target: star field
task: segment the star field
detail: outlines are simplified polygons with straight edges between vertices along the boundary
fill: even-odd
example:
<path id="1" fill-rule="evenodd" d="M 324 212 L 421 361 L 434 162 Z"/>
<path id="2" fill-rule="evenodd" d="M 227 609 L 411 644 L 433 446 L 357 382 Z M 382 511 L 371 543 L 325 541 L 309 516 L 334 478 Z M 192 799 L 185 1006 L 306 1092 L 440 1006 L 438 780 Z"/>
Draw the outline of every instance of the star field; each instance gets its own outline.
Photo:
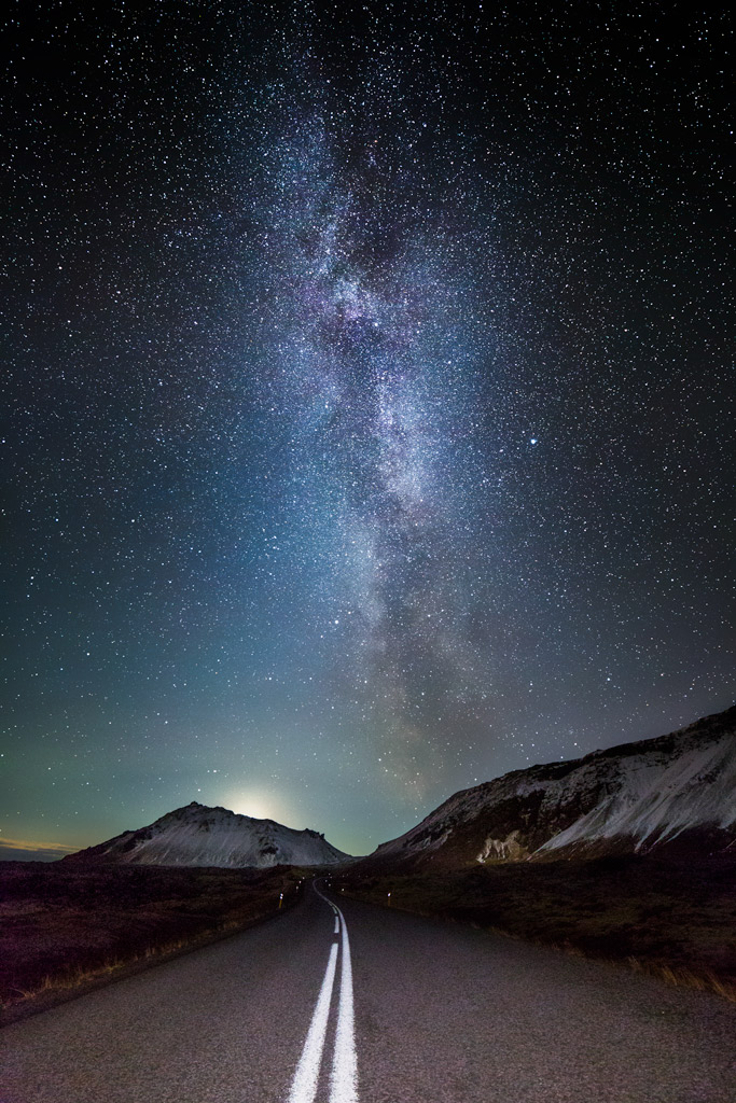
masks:
<path id="1" fill-rule="evenodd" d="M 324 831 L 334 845 L 358 854 L 407 829 L 453 791 L 519 767 L 663 733 L 734 701 L 734 402 L 728 92 L 730 29 L 726 15 L 637 3 L 624 10 L 578 5 L 148 4 L 72 5 L 14 4 L 3 25 L 11 82 L 5 110 L 3 270 L 6 641 L 1 837 L 50 855 L 106 839 L 193 799 Z"/>

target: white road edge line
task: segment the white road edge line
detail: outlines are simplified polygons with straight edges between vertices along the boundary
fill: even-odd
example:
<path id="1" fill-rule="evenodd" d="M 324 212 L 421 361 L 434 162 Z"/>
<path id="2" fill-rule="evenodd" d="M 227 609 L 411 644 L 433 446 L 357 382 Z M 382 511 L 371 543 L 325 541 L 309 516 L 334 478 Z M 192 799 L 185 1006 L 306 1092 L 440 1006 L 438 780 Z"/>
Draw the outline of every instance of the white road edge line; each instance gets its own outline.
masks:
<path id="1" fill-rule="evenodd" d="M 295 1073 L 287 1103 L 313 1103 L 317 1089 L 320 1068 L 327 1029 L 328 1019 L 336 969 L 337 951 L 337 943 L 333 943 L 322 984 L 302 1053 L 300 1060 Z"/>

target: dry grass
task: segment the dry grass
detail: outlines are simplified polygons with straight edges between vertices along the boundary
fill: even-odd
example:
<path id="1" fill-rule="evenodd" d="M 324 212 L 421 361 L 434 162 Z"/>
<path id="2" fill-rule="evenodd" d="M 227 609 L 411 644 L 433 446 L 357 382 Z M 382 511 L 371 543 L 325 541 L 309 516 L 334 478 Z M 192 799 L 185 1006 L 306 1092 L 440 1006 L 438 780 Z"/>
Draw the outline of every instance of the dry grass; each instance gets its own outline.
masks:
<path id="1" fill-rule="evenodd" d="M 277 913 L 281 891 L 287 907 L 297 899 L 301 871 L 279 867 L 269 870 L 186 869 L 7 862 L 0 864 L 0 995 L 6 1021 L 21 1004 L 53 1002 L 53 996 L 82 990 L 223 937 Z"/>
<path id="2" fill-rule="evenodd" d="M 685 987 L 703 991 L 713 992 L 732 1003 L 736 1003 L 736 982 L 722 979 L 708 969 L 700 971 L 684 968 L 676 968 L 666 965 L 643 961 L 631 957 L 627 959 L 627 964 L 636 972 L 655 977 L 671 987 Z"/>

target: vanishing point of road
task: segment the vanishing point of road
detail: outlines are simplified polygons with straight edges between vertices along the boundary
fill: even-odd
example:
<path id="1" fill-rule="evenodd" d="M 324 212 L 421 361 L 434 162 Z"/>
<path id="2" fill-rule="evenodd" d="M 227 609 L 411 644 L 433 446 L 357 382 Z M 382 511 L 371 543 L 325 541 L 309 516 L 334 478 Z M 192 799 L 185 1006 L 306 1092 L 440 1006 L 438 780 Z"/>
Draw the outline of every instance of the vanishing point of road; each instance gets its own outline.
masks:
<path id="1" fill-rule="evenodd" d="M 710 994 L 668 987 L 622 968 L 587 961 L 464 927 L 416 917 L 337 897 L 321 884 L 309 886 L 301 903 L 272 921 L 8 1027 L 0 1033 L 0 1103 L 736 1103 L 736 1008 Z"/>

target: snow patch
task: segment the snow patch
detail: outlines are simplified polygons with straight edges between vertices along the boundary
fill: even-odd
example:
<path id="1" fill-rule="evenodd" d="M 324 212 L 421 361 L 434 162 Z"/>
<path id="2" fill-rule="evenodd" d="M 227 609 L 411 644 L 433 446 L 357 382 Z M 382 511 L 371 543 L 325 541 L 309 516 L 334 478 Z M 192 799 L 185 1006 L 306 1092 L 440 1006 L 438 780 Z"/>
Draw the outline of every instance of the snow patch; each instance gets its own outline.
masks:
<path id="1" fill-rule="evenodd" d="M 583 841 L 589 842 L 623 836 L 634 838 L 637 851 L 651 840 L 672 839 L 686 830 L 701 826 L 715 826 L 729 830 L 736 822 L 736 756 L 733 736 L 726 736 L 712 745 L 689 751 L 668 762 L 639 756 L 628 758 L 622 765 L 618 791 L 605 798 L 568 828 L 552 837 L 539 850 L 548 851 Z"/>
<path id="2" fill-rule="evenodd" d="M 490 836 L 486 838 L 483 847 L 477 857 L 476 861 L 482 864 L 489 860 L 518 861 L 528 857 L 528 850 L 520 841 L 520 830 L 514 830 L 504 839 L 496 839 Z"/>

